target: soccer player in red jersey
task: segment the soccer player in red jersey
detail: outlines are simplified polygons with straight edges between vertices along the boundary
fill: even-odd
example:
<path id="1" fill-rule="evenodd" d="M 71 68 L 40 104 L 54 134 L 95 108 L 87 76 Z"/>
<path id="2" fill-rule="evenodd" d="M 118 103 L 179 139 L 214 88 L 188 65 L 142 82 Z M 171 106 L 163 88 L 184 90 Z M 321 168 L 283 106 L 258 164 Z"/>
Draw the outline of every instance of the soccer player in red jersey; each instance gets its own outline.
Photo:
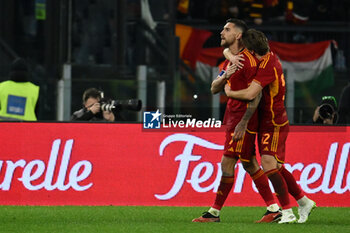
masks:
<path id="1" fill-rule="evenodd" d="M 226 108 L 224 119 L 224 125 L 226 125 L 226 137 L 223 156 L 221 162 L 222 175 L 214 203 L 210 209 L 198 218 L 191 220 L 194 222 L 219 222 L 220 211 L 234 183 L 234 168 L 239 158 L 244 168 L 251 176 L 259 192 L 267 206 L 267 212 L 259 222 L 269 222 L 278 221 L 281 216 L 278 206 L 275 201 L 269 186 L 267 177 L 258 165 L 255 155 L 255 139 L 258 128 L 257 121 L 258 123 L 257 115 L 255 110 L 261 97 L 257 97 L 254 101 L 248 102 L 229 98 Z M 248 83 L 251 82 L 257 71 L 258 60 L 244 48 L 240 41 L 242 34 L 247 28 L 246 24 L 242 20 L 229 19 L 221 32 L 221 46 L 229 48 L 232 53 L 240 55 L 243 59 L 241 62 L 244 68 L 237 70 L 239 59 L 236 64 L 232 64 L 226 59 L 223 70 L 217 78 L 212 83 L 211 90 L 213 94 L 217 93 L 223 90 L 226 84 L 233 90 L 240 90 L 248 87 Z M 240 120 L 247 117 L 252 118 L 249 122 L 247 127 L 247 131 L 243 133 L 241 140 L 233 140 L 234 134 Z M 250 112 L 249 109 L 255 109 Z"/>
<path id="2" fill-rule="evenodd" d="M 302 223 L 306 222 L 311 211 L 316 206 L 314 201 L 307 198 L 291 173 L 284 168 L 283 164 L 285 160 L 285 143 L 289 130 L 289 123 L 284 103 L 285 95 L 285 82 L 281 63 L 275 54 L 269 50 L 268 41 L 263 33 L 254 29 L 249 29 L 243 35 L 242 40 L 246 48 L 254 54 L 260 61 L 259 67 L 256 75 L 248 88 L 236 91 L 232 90 L 229 86 L 225 86 L 225 91 L 228 97 L 244 100 L 252 100 L 262 92 L 261 102 L 259 106 L 259 123 L 258 140 L 259 150 L 261 157 L 261 163 L 266 174 L 272 183 L 282 208 L 282 217 L 279 223 L 288 223 L 295 222 L 296 218 L 291 209 L 288 192 L 297 200 L 299 217 L 298 223 Z M 243 130 L 249 126 L 248 122 L 240 121 Z"/>

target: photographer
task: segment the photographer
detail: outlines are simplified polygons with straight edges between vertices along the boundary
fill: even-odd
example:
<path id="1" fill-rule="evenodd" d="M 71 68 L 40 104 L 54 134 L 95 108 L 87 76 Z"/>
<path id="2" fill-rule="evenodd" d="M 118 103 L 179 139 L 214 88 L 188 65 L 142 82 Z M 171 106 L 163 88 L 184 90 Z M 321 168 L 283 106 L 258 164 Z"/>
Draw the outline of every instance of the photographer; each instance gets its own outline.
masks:
<path id="1" fill-rule="evenodd" d="M 83 108 L 73 113 L 72 117 L 71 118 L 72 121 L 104 121 L 113 122 L 118 120 L 122 120 L 121 116 L 116 112 L 111 110 L 109 111 L 105 111 L 101 109 L 101 103 L 100 103 L 102 99 L 101 92 L 95 88 L 90 88 L 85 91 L 83 95 Z"/>
<path id="2" fill-rule="evenodd" d="M 313 123 L 316 124 L 332 125 L 337 123 L 338 117 L 337 108 L 337 104 L 336 100 L 334 96 L 323 96 L 322 99 L 321 103 L 315 110 L 313 118 Z"/>

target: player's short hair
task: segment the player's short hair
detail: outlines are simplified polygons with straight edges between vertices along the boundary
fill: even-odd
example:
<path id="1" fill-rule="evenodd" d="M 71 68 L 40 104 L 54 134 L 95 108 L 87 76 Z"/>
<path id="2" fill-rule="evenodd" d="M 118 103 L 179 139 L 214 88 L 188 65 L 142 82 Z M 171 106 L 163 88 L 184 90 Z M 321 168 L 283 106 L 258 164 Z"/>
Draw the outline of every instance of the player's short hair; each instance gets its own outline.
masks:
<path id="1" fill-rule="evenodd" d="M 259 55 L 262 56 L 266 54 L 270 49 L 269 50 L 268 40 L 263 32 L 253 29 L 248 29 L 247 31 L 243 33 L 242 37 L 242 41 L 244 45 L 248 50 L 253 51 Z"/>
<path id="2" fill-rule="evenodd" d="M 86 90 L 85 90 L 83 94 L 83 98 L 82 99 L 84 104 L 89 98 L 101 99 L 101 93 L 98 89 L 94 88 L 90 88 Z"/>
<path id="3" fill-rule="evenodd" d="M 246 23 L 242 20 L 234 18 L 230 18 L 225 22 L 227 23 L 231 23 L 235 24 L 235 26 L 239 28 L 243 33 L 248 30 L 248 27 Z"/>

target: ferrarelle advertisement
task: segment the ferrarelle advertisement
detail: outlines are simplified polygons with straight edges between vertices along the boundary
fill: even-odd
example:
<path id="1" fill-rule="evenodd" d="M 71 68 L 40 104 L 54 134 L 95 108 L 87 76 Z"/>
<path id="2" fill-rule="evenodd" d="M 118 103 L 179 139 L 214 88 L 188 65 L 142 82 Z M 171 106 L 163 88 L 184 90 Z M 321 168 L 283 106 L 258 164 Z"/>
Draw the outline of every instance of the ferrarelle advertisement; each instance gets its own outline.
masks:
<path id="1" fill-rule="evenodd" d="M 76 123 L 1 123 L 0 138 L 0 205 L 146 205 L 169 206 L 211 206 L 221 178 L 220 163 L 225 135 L 224 131 L 196 131 L 182 132 L 148 131 L 143 129 L 141 124 Z M 286 168 L 291 171 L 307 195 L 317 202 L 317 206 L 350 206 L 350 168 L 349 164 L 350 138 L 350 127 L 300 126 L 291 126 L 291 131 L 288 137 L 286 147 Z M 239 162 L 235 170 L 235 182 L 225 206 L 264 206 L 264 202 L 258 194 L 250 177 L 245 172 L 242 166 Z M 291 196 L 292 203 L 297 204 Z"/>

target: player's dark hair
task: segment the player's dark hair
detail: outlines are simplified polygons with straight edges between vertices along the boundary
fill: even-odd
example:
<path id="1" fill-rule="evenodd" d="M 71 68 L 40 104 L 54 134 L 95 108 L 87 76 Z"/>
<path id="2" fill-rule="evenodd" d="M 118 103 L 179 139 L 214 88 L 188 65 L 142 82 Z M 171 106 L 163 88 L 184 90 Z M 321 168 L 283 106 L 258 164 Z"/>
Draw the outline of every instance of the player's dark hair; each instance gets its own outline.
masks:
<path id="1" fill-rule="evenodd" d="M 98 89 L 94 88 L 90 88 L 86 90 L 85 90 L 83 94 L 83 103 L 84 103 L 90 98 L 101 99 L 101 93 Z"/>
<path id="2" fill-rule="evenodd" d="M 227 23 L 231 23 L 235 24 L 235 26 L 241 29 L 243 33 L 248 30 L 248 27 L 246 23 L 242 20 L 234 18 L 230 18 L 225 22 Z"/>
<path id="3" fill-rule="evenodd" d="M 247 31 L 242 34 L 242 41 L 244 45 L 248 50 L 253 51 L 257 54 L 261 56 L 265 55 L 269 50 L 268 40 L 264 34 L 263 32 L 253 29 L 248 29 Z"/>

